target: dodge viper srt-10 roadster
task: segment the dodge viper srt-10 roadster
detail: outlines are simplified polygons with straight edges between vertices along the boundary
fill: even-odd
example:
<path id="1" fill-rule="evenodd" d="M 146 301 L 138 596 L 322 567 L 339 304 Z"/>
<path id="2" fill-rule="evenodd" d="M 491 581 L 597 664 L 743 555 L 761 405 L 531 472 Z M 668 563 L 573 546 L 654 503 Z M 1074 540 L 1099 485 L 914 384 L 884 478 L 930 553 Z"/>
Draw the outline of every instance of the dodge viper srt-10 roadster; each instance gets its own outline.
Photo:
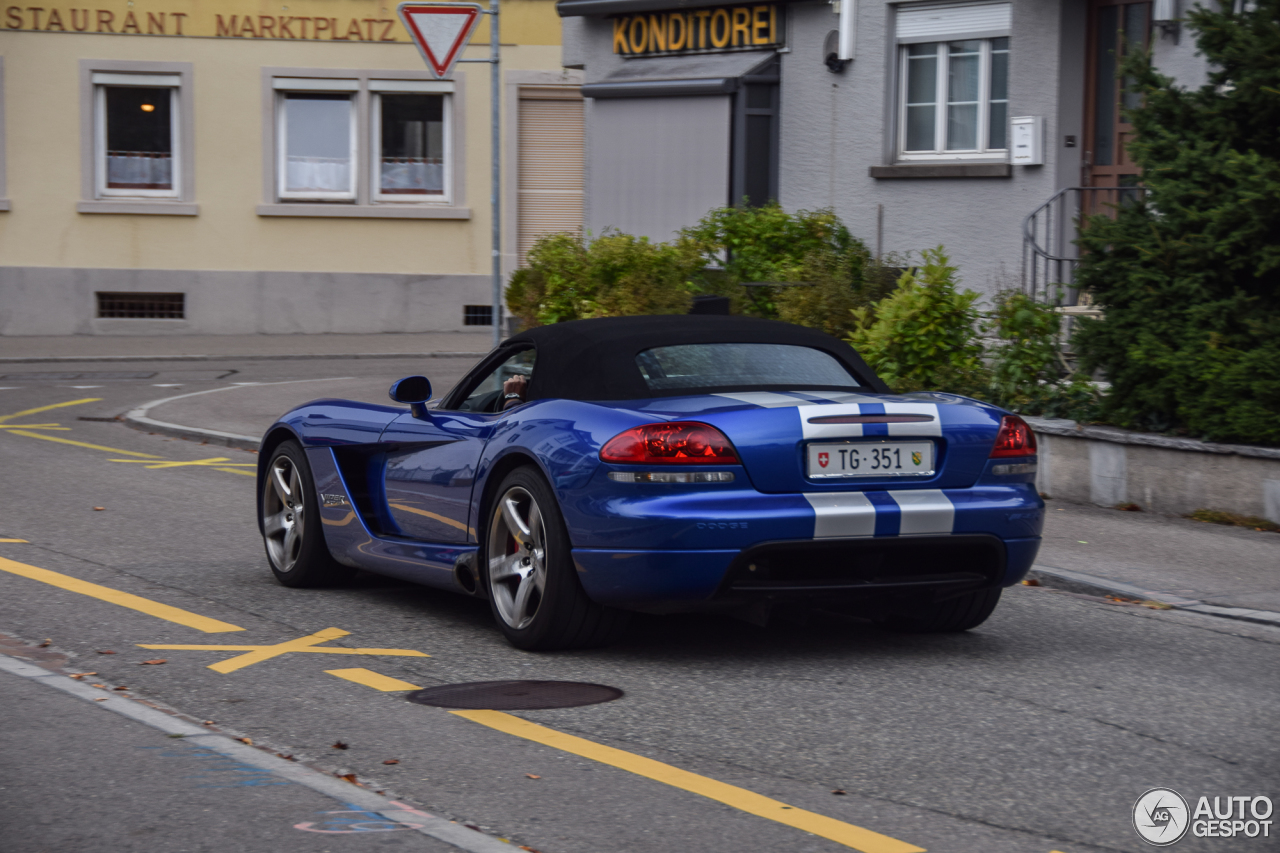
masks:
<path id="1" fill-rule="evenodd" d="M 943 392 L 893 394 L 849 345 L 817 331 L 774 321 L 722 316 L 655 316 L 582 320 L 527 330 L 500 344 L 433 406 L 429 380 L 413 375 L 391 386 L 392 406 L 320 399 L 287 413 L 266 432 L 259 455 L 258 515 L 271 570 L 288 587 L 338 583 L 359 569 L 487 599 L 500 630 L 518 648 L 545 649 L 598 645 L 615 639 L 630 613 L 725 612 L 760 621 L 777 605 L 814 606 L 860 616 L 899 631 L 945 632 L 972 629 L 991 615 L 1003 588 L 1022 580 L 1038 550 L 1045 506 L 1035 489 L 1036 440 L 1025 421 L 992 405 Z"/>

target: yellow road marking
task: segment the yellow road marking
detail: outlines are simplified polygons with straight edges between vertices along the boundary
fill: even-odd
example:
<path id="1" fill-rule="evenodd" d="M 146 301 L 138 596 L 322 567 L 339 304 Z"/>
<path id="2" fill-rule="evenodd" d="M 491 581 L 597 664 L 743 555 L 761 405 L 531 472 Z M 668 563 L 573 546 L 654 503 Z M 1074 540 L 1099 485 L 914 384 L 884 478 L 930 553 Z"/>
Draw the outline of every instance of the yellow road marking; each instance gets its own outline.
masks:
<path id="1" fill-rule="evenodd" d="M 0 558 L 0 570 L 32 579 L 57 587 L 151 615 L 161 619 L 209 633 L 240 631 L 246 630 L 238 626 L 107 587 L 85 581 L 60 573 Z"/>
<path id="2" fill-rule="evenodd" d="M 155 455 L 108 447 L 51 436 L 14 428 L 11 433 L 84 448 L 151 459 L 161 459 Z"/>
<path id="3" fill-rule="evenodd" d="M 350 635 L 345 630 L 329 628 L 305 637 L 273 645 L 203 645 L 181 644 L 138 644 L 141 648 L 171 650 L 243 651 L 247 653 L 207 666 L 212 670 L 226 674 L 287 653 L 302 652 L 333 654 L 430 657 L 428 654 L 413 650 L 394 649 L 317 647 L 320 643 Z"/>
<path id="4" fill-rule="evenodd" d="M 253 477 L 257 476 L 256 470 L 252 471 L 247 471 L 223 467 L 219 467 L 214 470 L 224 471 L 223 472 L 239 474 Z"/>
<path id="5" fill-rule="evenodd" d="M 7 415 L 0 416 L 0 423 L 21 417 L 55 409 L 88 403 L 101 401 L 104 398 L 84 398 L 82 399 L 47 405 L 22 411 Z"/>
<path id="6" fill-rule="evenodd" d="M 230 467 L 257 467 L 257 462 L 245 463 L 233 463 L 229 457 L 215 457 L 206 459 L 187 461 L 157 461 L 134 459 L 114 459 L 108 460 L 113 462 L 142 464 L 148 469 L 156 469 L 197 466 L 210 467 L 216 467 L 221 470 L 225 470 Z"/>
<path id="7" fill-rule="evenodd" d="M 756 793 L 653 760 L 548 728 L 499 711 L 485 710 L 455 710 L 451 713 L 503 732 L 618 768 L 723 803 L 739 810 L 820 836 L 865 853 L 924 853 L 924 849 L 879 833 L 819 814 L 796 808 Z"/>
<path id="8" fill-rule="evenodd" d="M 420 688 L 416 685 L 380 674 L 364 668 L 326 670 L 325 673 L 384 692 L 416 690 Z"/>
<path id="9" fill-rule="evenodd" d="M 20 543 L 29 544 L 27 540 L 15 538 L 0 538 L 0 543 Z"/>
<path id="10" fill-rule="evenodd" d="M 56 423 L 44 424 L 10 424 L 0 423 L 0 429 L 37 429 L 54 430 L 69 431 L 71 428 L 63 427 Z"/>

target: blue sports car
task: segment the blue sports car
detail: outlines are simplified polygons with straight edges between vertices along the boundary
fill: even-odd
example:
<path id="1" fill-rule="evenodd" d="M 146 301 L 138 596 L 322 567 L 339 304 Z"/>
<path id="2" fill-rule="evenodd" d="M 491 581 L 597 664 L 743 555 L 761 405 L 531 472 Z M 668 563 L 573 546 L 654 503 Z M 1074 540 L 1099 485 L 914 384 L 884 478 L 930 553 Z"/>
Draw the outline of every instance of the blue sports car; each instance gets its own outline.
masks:
<path id="1" fill-rule="evenodd" d="M 942 393 L 893 394 L 849 345 L 816 331 L 775 321 L 719 316 L 658 316 L 584 320 L 538 328 L 513 336 L 485 357 L 434 406 L 428 379 L 408 376 L 390 387 L 395 407 L 322 399 L 288 412 L 263 437 L 258 474 L 259 520 L 271 569 L 286 586 L 333 585 L 360 569 L 487 599 L 499 627 L 512 644 L 527 649 L 582 647 L 610 642 L 632 612 L 720 611 L 760 621 L 778 604 L 809 604 L 863 616 L 900 631 L 964 631 L 985 621 L 1005 588 L 1025 576 L 1038 550 L 1045 506 L 1035 490 L 1036 436 L 1019 417 L 973 399 Z"/>

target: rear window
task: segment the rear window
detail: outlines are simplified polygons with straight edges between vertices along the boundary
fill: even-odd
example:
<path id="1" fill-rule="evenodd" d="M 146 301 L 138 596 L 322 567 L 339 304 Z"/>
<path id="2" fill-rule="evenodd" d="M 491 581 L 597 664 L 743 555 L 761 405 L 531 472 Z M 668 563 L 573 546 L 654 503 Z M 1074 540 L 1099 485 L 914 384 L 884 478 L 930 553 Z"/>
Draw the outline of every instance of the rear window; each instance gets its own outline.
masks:
<path id="1" fill-rule="evenodd" d="M 782 386 L 794 388 L 855 389 L 860 385 L 839 361 L 828 353 L 806 347 L 780 344 L 744 343 L 716 343 L 657 347 L 639 353 L 635 360 L 651 392 L 685 389 L 737 389 L 761 386 Z"/>

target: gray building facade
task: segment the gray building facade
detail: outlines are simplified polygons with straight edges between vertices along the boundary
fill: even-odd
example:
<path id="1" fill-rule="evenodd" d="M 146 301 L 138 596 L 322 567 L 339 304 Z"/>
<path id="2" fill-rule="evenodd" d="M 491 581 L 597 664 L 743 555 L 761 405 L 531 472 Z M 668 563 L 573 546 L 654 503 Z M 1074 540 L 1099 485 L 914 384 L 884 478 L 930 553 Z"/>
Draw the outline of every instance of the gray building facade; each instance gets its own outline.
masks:
<path id="1" fill-rule="evenodd" d="M 583 69 L 587 102 L 587 228 L 595 234 L 610 226 L 665 241 L 716 205 L 775 198 L 788 210 L 830 208 L 877 253 L 903 255 L 944 244 L 968 288 L 987 293 L 1022 285 L 1029 276 L 1063 282 L 1070 276 L 1035 253 L 1069 257 L 1073 215 L 1118 200 L 1140 177 L 1123 152 L 1130 131 L 1121 112 L 1126 96 L 1115 76 L 1117 54 L 1136 45 L 1150 46 L 1159 68 L 1187 87 L 1203 84 L 1206 68 L 1187 33 L 1179 32 L 1177 0 L 1023 0 L 921 3 L 877 0 L 751 4 L 669 0 L 560 0 L 565 66 Z M 1032 245 L 1024 239 L 1029 215 L 1037 235 Z"/>

